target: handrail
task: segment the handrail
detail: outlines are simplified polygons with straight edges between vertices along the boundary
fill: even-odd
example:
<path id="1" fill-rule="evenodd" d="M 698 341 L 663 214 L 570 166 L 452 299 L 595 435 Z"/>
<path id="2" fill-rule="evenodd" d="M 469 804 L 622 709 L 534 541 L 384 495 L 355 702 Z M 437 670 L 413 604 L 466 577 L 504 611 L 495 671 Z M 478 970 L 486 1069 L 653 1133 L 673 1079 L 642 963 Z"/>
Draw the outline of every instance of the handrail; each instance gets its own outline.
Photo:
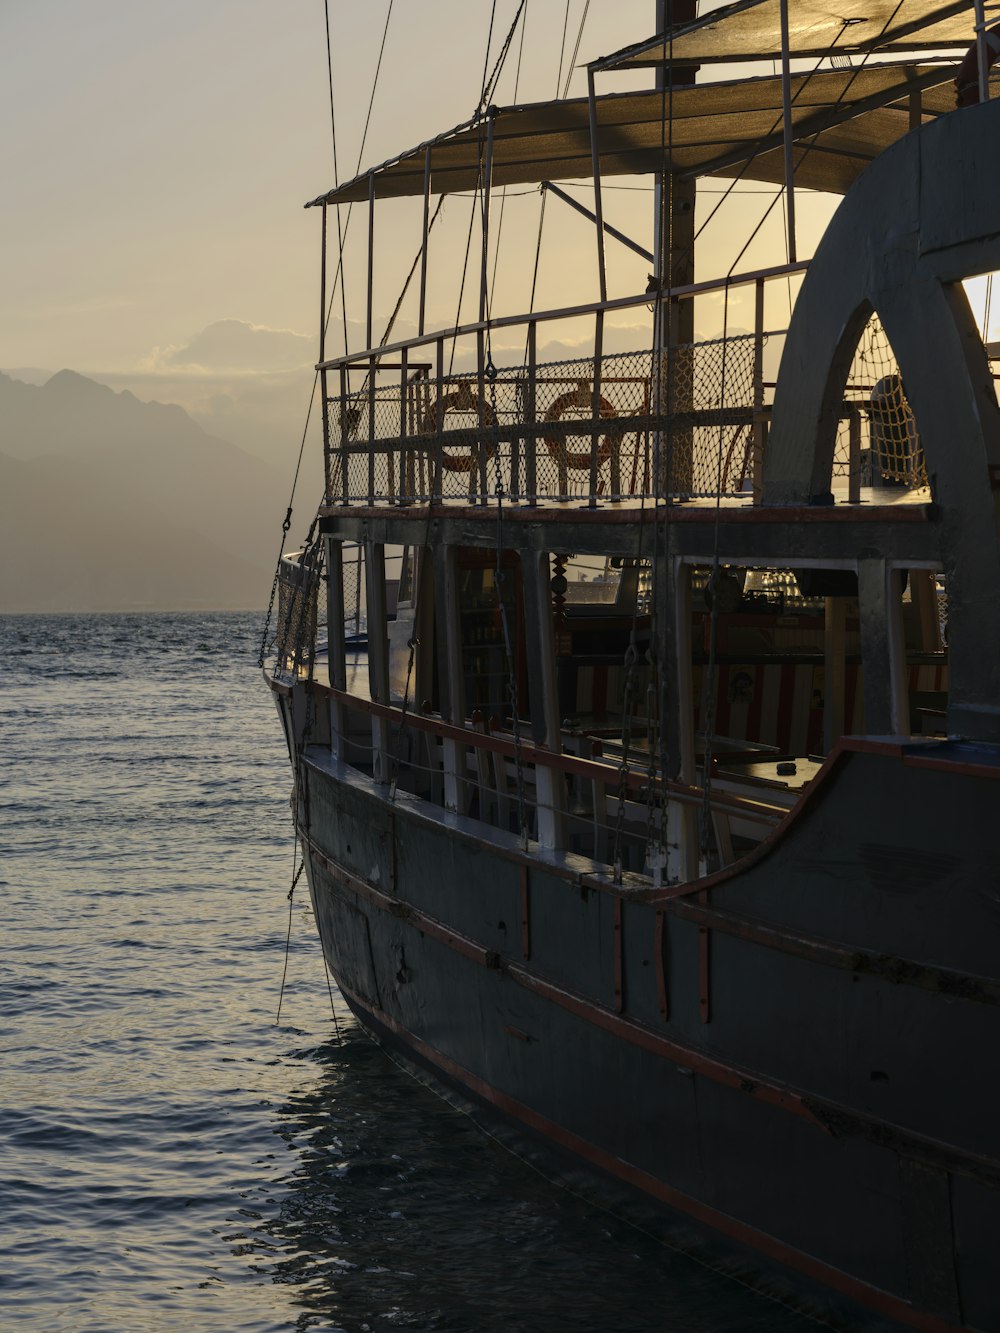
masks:
<path id="1" fill-rule="evenodd" d="M 656 293 L 648 293 L 544 311 L 493 318 L 435 332 L 318 362 L 316 370 L 325 370 L 356 367 L 370 370 L 372 358 L 381 360 L 383 356 L 448 340 L 500 329 L 547 322 L 648 305 L 656 299 Z M 805 272 L 809 266 L 809 261 L 799 261 L 744 273 L 673 287 L 670 292 L 670 301 L 701 295 L 714 291 L 753 284 Z"/>
<path id="2" fill-rule="evenodd" d="M 510 758 L 518 758 L 518 746 L 503 737 L 450 723 L 443 719 L 408 710 L 406 714 L 406 726 L 476 749 L 482 749 Z M 519 747 L 522 762 L 598 781 L 621 781 L 619 765 L 555 752 L 522 740 Z M 789 812 L 787 807 L 725 793 L 713 791 L 710 798 L 711 808 L 739 814 L 755 822 L 775 824 Z M 402 709 L 359 696 L 314 679 L 312 685 L 320 694 L 356 711 L 367 713 L 376 718 L 402 723 Z M 661 789 L 682 802 L 700 806 L 704 801 L 704 790 L 700 787 L 659 778 Z M 648 777 L 646 770 L 627 772 L 624 783 L 629 789 L 643 790 Z"/>

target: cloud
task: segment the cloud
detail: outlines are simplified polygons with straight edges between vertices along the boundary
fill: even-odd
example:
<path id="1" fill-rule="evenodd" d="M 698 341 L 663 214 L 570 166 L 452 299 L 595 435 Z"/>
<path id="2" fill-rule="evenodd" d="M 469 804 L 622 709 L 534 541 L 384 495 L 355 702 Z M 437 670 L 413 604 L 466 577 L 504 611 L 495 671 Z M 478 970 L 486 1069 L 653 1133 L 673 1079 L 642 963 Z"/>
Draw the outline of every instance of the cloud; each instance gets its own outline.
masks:
<path id="1" fill-rule="evenodd" d="M 303 334 L 287 329 L 275 329 L 234 319 L 224 319 L 210 324 L 192 337 L 187 344 L 154 348 L 142 365 L 144 371 L 157 373 L 273 373 L 312 367 L 317 357 L 317 340 L 315 335 Z"/>

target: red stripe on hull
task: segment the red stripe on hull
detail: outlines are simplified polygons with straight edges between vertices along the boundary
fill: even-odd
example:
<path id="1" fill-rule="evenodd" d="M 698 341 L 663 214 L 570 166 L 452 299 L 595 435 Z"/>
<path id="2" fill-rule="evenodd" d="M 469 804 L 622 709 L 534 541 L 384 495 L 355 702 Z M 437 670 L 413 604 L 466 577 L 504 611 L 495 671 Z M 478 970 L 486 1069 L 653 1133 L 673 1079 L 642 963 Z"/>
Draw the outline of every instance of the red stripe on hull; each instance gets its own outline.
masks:
<path id="1" fill-rule="evenodd" d="M 876 1312 L 925 1333 L 963 1333 L 963 1329 L 912 1308 L 908 1303 L 845 1273 L 674 1188 L 655 1177 L 573 1133 L 478 1077 L 414 1034 L 383 1011 L 374 1012 L 371 1005 L 343 983 L 334 973 L 339 988 L 363 1021 L 366 1016 L 399 1040 L 405 1047 L 481 1101 L 549 1141 L 614 1178 L 634 1188 L 724 1236 Z"/>

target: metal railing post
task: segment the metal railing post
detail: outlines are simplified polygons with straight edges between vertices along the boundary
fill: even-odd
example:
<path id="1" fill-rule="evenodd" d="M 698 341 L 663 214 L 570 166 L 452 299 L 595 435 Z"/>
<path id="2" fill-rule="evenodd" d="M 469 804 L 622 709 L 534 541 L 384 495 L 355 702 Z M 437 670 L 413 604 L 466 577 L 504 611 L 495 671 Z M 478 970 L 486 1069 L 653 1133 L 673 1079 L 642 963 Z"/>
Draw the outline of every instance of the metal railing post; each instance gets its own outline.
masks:
<path id="1" fill-rule="evenodd" d="M 375 355 L 370 355 L 368 363 L 369 367 L 368 372 L 368 504 L 373 506 L 375 495 L 375 379 L 377 371 L 377 359 Z"/>
<path id="2" fill-rule="evenodd" d="M 430 186 L 431 182 L 431 150 L 429 144 L 425 151 L 423 223 L 422 230 L 420 290 L 418 328 L 419 335 L 423 336 L 425 329 L 426 294 L 427 282 Z"/>
<path id="3" fill-rule="evenodd" d="M 782 57 L 782 108 L 784 165 L 788 236 L 788 259 L 793 263 L 797 260 L 794 197 L 794 179 L 791 105 L 788 0 L 781 0 L 780 7 Z"/>
<path id="4" fill-rule="evenodd" d="M 340 368 L 340 404 L 339 408 L 340 418 L 339 423 L 340 427 L 342 482 L 342 498 L 346 504 L 351 500 L 349 483 L 350 437 L 350 422 L 348 406 L 348 374 L 347 367 L 342 364 Z"/>
<path id="5" fill-rule="evenodd" d="M 763 492 L 764 445 L 765 435 L 763 367 L 764 325 L 765 296 L 763 279 L 758 279 L 755 286 L 754 364 L 753 369 L 752 479 L 753 504 L 761 503 Z"/>
<path id="6" fill-rule="evenodd" d="M 407 414 L 408 396 L 408 350 L 404 349 L 401 356 L 400 367 L 400 421 L 399 480 L 399 498 L 402 503 L 408 503 L 413 494 L 414 487 L 412 454 L 409 447 Z"/>
<path id="7" fill-rule="evenodd" d="M 536 374 L 537 328 L 535 321 L 531 321 L 528 326 L 527 347 L 527 376 L 525 414 L 525 422 L 528 428 L 525 438 L 525 486 L 527 502 L 532 507 L 537 504 L 537 469 L 536 465 L 538 438 L 536 428 Z"/>
<path id="8" fill-rule="evenodd" d="M 594 366 L 594 374 L 592 396 L 592 413 L 595 424 L 591 433 L 591 443 L 588 508 L 597 507 L 597 496 L 599 468 L 601 415 L 600 409 L 601 399 L 604 311 L 600 309 L 595 316 Z"/>

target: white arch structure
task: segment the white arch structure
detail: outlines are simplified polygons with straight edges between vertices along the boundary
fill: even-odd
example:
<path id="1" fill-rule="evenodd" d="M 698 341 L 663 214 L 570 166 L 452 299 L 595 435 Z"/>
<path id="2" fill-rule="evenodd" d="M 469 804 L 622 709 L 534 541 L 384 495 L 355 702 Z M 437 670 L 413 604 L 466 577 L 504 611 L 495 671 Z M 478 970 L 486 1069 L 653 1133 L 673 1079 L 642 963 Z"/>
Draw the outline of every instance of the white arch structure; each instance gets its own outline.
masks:
<path id="1" fill-rule="evenodd" d="M 925 449 L 949 599 L 950 665 L 949 731 L 979 740 L 1000 741 L 1000 532 L 997 489 L 1000 484 L 1000 414 L 985 350 L 961 283 L 964 278 L 1000 270 L 1000 100 L 953 112 L 902 139 L 875 161 L 846 196 L 818 248 L 796 304 L 778 378 L 764 473 L 764 504 L 780 506 L 828 502 L 839 409 L 854 352 L 872 309 L 879 314 L 895 354 Z"/>

